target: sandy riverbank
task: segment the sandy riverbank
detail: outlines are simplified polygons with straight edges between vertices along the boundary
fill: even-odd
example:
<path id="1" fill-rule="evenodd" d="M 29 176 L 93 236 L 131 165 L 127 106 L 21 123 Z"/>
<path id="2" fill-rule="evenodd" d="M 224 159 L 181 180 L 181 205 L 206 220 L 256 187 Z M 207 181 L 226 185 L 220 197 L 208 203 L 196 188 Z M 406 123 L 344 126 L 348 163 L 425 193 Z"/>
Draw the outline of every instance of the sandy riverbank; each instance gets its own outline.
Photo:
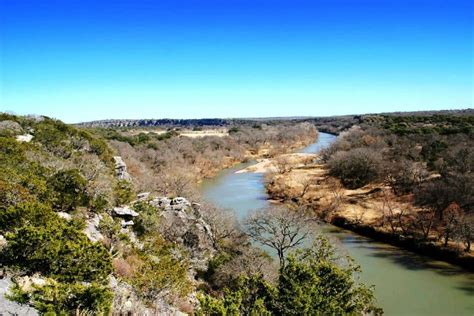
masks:
<path id="1" fill-rule="evenodd" d="M 434 228 L 430 234 L 427 241 L 420 241 L 419 232 L 413 231 L 413 220 L 422 210 L 413 205 L 413 196 L 409 194 L 402 196 L 395 196 L 392 192 L 391 188 L 382 184 L 373 184 L 354 190 L 344 188 L 337 179 L 329 176 L 326 166 L 318 162 L 318 156 L 314 154 L 289 154 L 270 159 L 262 159 L 256 164 L 237 172 L 267 173 L 266 188 L 272 200 L 310 208 L 314 210 L 322 220 L 375 239 L 408 249 L 429 256 L 463 266 L 471 270 L 474 268 L 474 249 L 467 253 L 462 251 L 463 247 L 461 243 L 450 241 L 445 248 L 439 237 L 439 233 Z"/>

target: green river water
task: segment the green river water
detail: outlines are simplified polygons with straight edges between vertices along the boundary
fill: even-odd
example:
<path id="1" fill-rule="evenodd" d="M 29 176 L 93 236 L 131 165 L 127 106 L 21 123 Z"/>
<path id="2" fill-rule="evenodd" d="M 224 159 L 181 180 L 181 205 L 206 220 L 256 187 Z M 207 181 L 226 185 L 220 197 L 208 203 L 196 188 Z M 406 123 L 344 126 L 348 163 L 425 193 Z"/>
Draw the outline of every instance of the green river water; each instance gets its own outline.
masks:
<path id="1" fill-rule="evenodd" d="M 375 285 L 375 293 L 378 303 L 384 310 L 386 315 L 474 315 L 474 274 L 465 271 L 452 265 L 434 260 L 354 234 L 330 225 L 321 225 L 321 231 L 329 237 L 344 251 L 351 255 L 362 268 L 361 279 L 365 284 Z M 206 199 L 224 208 L 233 209 L 238 219 L 242 219 L 253 210 L 269 206 L 261 174 L 243 173 L 237 174 L 234 172 L 243 168 L 250 164 L 242 164 L 233 168 L 227 169 L 214 178 L 202 183 L 201 192 Z M 335 140 L 334 136 L 321 132 L 318 141 L 305 148 L 300 152 L 316 152 L 325 147 Z"/>

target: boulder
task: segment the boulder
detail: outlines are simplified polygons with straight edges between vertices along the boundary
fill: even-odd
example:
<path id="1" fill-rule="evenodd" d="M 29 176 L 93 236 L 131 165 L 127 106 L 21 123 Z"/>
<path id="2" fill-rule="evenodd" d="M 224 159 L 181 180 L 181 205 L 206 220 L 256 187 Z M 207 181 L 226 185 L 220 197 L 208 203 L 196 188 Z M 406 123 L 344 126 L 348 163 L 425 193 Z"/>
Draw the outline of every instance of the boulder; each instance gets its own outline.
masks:
<path id="1" fill-rule="evenodd" d="M 114 207 L 113 210 L 113 214 L 117 216 L 126 217 L 135 217 L 140 215 L 128 206 L 123 206 L 125 207 Z"/>
<path id="2" fill-rule="evenodd" d="M 29 134 L 23 134 L 25 135 L 20 135 L 16 136 L 16 140 L 20 142 L 29 142 L 33 139 L 33 135 Z"/>
<path id="3" fill-rule="evenodd" d="M 60 217 L 68 221 L 72 220 L 72 215 L 68 214 L 70 213 L 62 212 L 57 212 L 56 214 Z"/>
<path id="4" fill-rule="evenodd" d="M 4 278 L 0 279 L 0 315 L 14 315 L 31 316 L 35 316 L 39 313 L 34 309 L 26 305 L 23 305 L 9 300 L 5 297 L 9 293 L 10 287 L 14 284 L 9 276 Z"/>
<path id="5" fill-rule="evenodd" d="M 186 198 L 182 197 L 177 197 L 171 200 L 171 205 L 178 205 L 191 206 L 191 204 Z"/>
<path id="6" fill-rule="evenodd" d="M 127 228 L 125 227 L 133 226 L 134 224 L 133 220 L 128 221 L 122 220 L 121 223 L 122 228 Z"/>
<path id="7" fill-rule="evenodd" d="M 5 135 L 17 135 L 23 133 L 23 129 L 20 124 L 14 121 L 8 120 L 2 120 L 4 121 L 0 121 L 0 134 Z"/>
<path id="8" fill-rule="evenodd" d="M 47 280 L 36 273 L 35 275 L 31 276 L 24 276 L 16 278 L 15 281 L 18 285 L 21 290 L 25 292 L 29 292 L 33 290 L 35 286 L 36 287 L 41 287 L 46 285 L 47 284 Z"/>
<path id="9" fill-rule="evenodd" d="M 157 197 L 148 203 L 155 207 L 160 208 L 165 208 L 170 206 L 171 204 L 171 199 L 170 199 L 166 197 Z"/>
<path id="10" fill-rule="evenodd" d="M 89 239 L 93 242 L 101 241 L 104 240 L 104 237 L 99 230 L 99 228 L 100 222 L 102 218 L 101 215 L 95 214 L 92 217 L 86 220 L 86 226 L 84 230 L 84 232 Z"/>
<path id="11" fill-rule="evenodd" d="M 114 156 L 115 166 L 115 170 L 117 178 L 121 180 L 131 181 L 131 177 L 129 173 L 127 171 L 127 166 L 125 162 L 123 161 L 122 157 L 118 156 Z"/>
<path id="12" fill-rule="evenodd" d="M 216 250 L 214 243 L 214 239 L 209 224 L 204 221 L 198 208 L 193 208 L 190 202 L 186 198 L 179 197 L 171 200 L 169 205 L 165 204 L 166 198 L 158 198 L 151 201 L 151 205 L 161 204 L 159 212 L 161 219 L 161 227 L 162 233 L 168 240 L 182 244 L 190 253 L 193 268 L 198 269 L 205 269 L 208 261 L 213 255 Z"/>
<path id="13" fill-rule="evenodd" d="M 148 199 L 150 195 L 150 192 L 142 192 L 144 193 L 139 193 L 137 196 L 138 201 L 144 201 Z"/>

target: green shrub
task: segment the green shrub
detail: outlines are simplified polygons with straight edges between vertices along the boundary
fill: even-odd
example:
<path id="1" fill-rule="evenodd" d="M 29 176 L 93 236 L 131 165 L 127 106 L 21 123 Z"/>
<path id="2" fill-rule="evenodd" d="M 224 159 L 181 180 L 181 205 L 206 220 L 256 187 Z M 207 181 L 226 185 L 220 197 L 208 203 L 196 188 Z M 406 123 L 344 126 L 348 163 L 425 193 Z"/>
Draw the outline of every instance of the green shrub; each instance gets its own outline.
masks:
<path id="1" fill-rule="evenodd" d="M 0 230 L 5 236 L 8 242 L 7 247 L 3 249 L 0 264 L 16 266 L 22 270 L 31 273 L 39 272 L 43 275 L 53 277 L 61 281 L 70 282 L 74 281 L 99 282 L 104 282 L 112 271 L 110 253 L 100 244 L 91 242 L 82 231 L 83 227 L 74 221 L 68 222 L 60 217 L 47 206 L 36 203 L 25 203 L 8 209 L 0 214 Z"/>
<path id="2" fill-rule="evenodd" d="M 269 284 L 259 275 L 242 277 L 232 289 L 226 289 L 222 298 L 214 298 L 208 295 L 204 295 L 199 298 L 201 304 L 197 314 L 202 315 L 362 315 L 371 314 L 378 315 L 382 314 L 382 310 L 376 306 L 372 289 L 354 281 L 354 273 L 358 272 L 358 267 L 352 265 L 349 259 L 344 268 L 335 264 L 337 257 L 333 248 L 327 240 L 319 237 L 312 248 L 297 251 L 288 257 L 286 264 L 280 270 L 279 277 L 276 285 Z"/>
<path id="3" fill-rule="evenodd" d="M 113 296 L 112 292 L 108 287 L 95 283 L 87 285 L 80 283 L 72 283 L 72 284 L 56 282 L 50 280 L 46 285 L 39 287 L 34 287 L 31 292 L 26 292 L 20 289 L 18 284 L 11 289 L 11 293 L 8 298 L 23 304 L 29 304 L 42 314 L 47 315 L 74 315 L 83 314 L 106 315 L 110 314 Z"/>
<path id="4" fill-rule="evenodd" d="M 55 174 L 48 180 L 48 184 L 53 191 L 53 195 L 51 198 L 53 207 L 58 210 L 65 211 L 70 211 L 74 209 L 78 206 L 84 206 L 88 204 L 88 199 L 86 192 L 87 181 L 76 168 L 71 170 L 60 171 Z"/>
<path id="5" fill-rule="evenodd" d="M 157 235 L 146 241 L 143 250 L 133 256 L 128 260 L 134 271 L 128 280 L 137 290 L 140 296 L 147 302 L 152 302 L 166 294 L 172 297 L 182 297 L 188 295 L 192 288 L 191 282 L 188 277 L 189 263 L 185 254 L 174 246 Z"/>
<path id="6" fill-rule="evenodd" d="M 131 202 L 135 197 L 132 184 L 130 182 L 123 180 L 119 180 L 116 184 L 114 188 L 114 192 L 115 202 L 116 205 L 122 205 Z"/>
<path id="7" fill-rule="evenodd" d="M 149 234 L 157 233 L 159 229 L 159 210 L 146 202 L 138 202 L 133 205 L 134 210 L 138 212 L 141 215 L 134 219 L 133 229 L 139 238 L 140 237 L 145 236 Z"/>

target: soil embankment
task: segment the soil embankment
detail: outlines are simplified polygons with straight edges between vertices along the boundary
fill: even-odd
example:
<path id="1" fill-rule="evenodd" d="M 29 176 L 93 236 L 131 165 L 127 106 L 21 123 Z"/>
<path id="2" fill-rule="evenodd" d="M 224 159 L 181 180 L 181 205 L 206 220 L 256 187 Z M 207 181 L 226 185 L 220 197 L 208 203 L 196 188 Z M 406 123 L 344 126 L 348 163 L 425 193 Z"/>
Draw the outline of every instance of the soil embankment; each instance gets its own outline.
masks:
<path id="1" fill-rule="evenodd" d="M 345 189 L 336 178 L 329 176 L 325 165 L 319 162 L 317 154 L 288 154 L 265 160 L 242 171 L 266 173 L 266 188 L 271 199 L 296 206 L 310 207 L 324 221 L 367 237 L 403 248 L 424 255 L 461 266 L 474 272 L 474 251 L 464 252 L 464 245 L 458 242 L 448 241 L 447 247 L 442 240 L 434 222 L 429 233 L 425 235 L 416 225 L 421 225 L 417 216 L 422 210 L 412 204 L 413 195 L 396 196 L 391 193 L 391 188 L 382 184 L 369 185 L 355 190 Z"/>

